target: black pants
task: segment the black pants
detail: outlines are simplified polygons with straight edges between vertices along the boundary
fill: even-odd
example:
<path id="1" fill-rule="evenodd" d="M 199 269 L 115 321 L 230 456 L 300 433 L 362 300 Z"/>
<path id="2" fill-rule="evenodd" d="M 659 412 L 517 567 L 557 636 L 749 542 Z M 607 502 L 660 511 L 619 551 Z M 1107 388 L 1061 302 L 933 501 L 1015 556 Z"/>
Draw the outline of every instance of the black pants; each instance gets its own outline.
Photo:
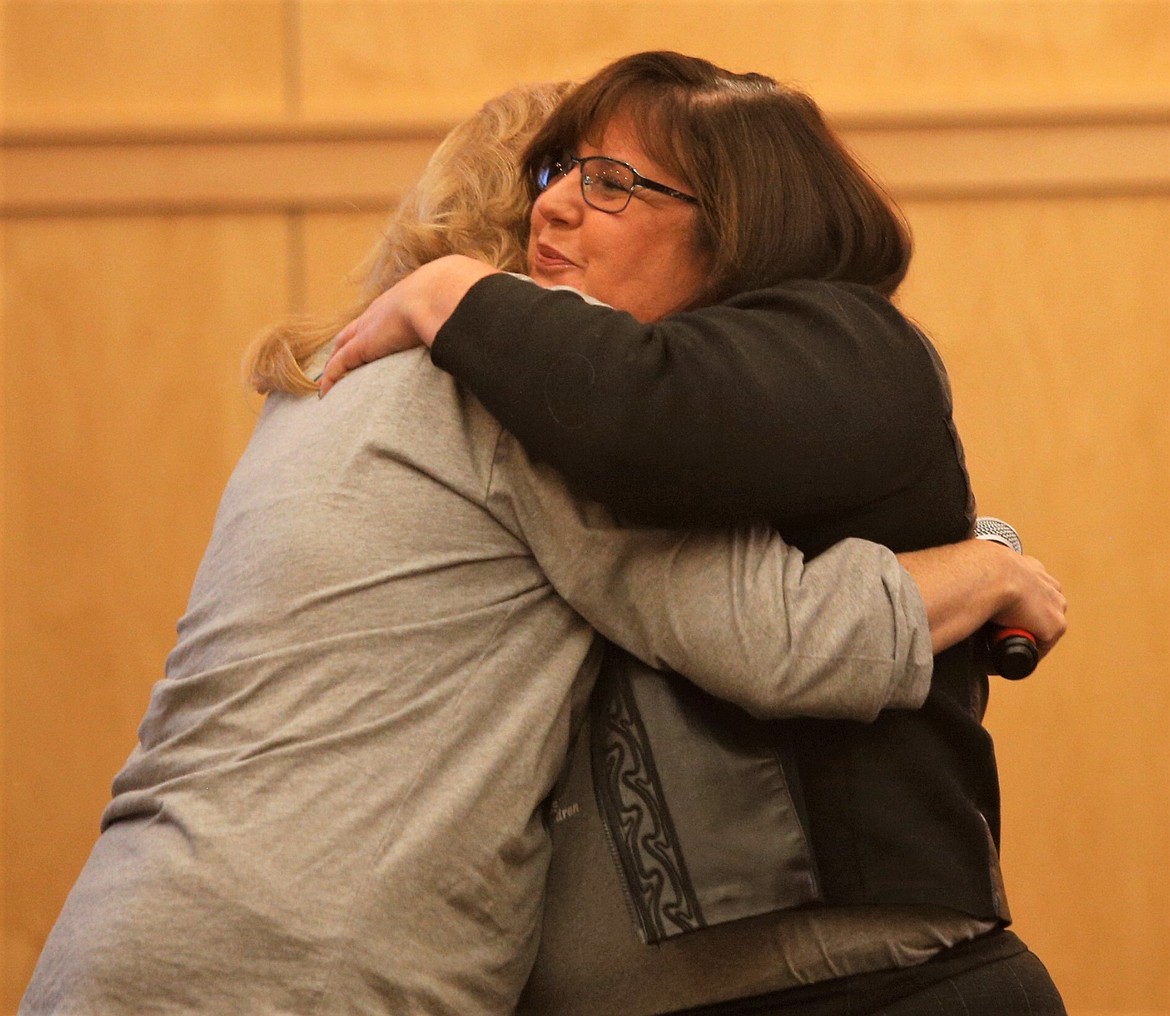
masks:
<path id="1" fill-rule="evenodd" d="M 952 1016 L 1065 1016 L 1066 1011 L 1057 988 L 1040 960 L 1011 932 L 997 931 L 949 949 L 920 966 L 853 976 L 754 997 L 685 1010 L 685 1016 Z"/>

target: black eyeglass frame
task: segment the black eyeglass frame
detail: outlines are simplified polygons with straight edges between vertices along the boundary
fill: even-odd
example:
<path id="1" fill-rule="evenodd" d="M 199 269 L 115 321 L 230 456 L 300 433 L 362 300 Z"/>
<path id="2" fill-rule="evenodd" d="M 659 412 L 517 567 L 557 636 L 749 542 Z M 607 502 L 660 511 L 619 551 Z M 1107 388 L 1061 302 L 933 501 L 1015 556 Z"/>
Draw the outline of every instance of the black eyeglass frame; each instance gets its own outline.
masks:
<path id="1" fill-rule="evenodd" d="M 699 206 L 700 202 L 698 198 L 643 176 L 629 163 L 604 155 L 577 157 L 568 151 L 556 156 L 545 156 L 538 165 L 533 177 L 537 194 L 542 193 L 549 187 L 555 178 L 568 175 L 575 166 L 580 168 L 580 183 L 583 200 L 591 207 L 608 214 L 618 214 L 628 207 L 635 188 L 641 187 Z M 633 183 L 625 192 L 625 201 L 620 208 L 604 208 L 594 203 L 589 196 L 589 182 L 593 179 L 587 175 L 586 164 L 596 160 L 617 164 L 629 171 L 633 177 Z"/>

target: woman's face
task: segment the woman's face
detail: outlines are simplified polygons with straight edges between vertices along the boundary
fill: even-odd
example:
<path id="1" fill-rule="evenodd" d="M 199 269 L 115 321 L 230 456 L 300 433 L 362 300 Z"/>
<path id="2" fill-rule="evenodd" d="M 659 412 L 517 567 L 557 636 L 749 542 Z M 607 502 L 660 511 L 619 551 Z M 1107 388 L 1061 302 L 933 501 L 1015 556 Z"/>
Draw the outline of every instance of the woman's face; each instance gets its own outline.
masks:
<path id="1" fill-rule="evenodd" d="M 698 250 L 695 239 L 697 208 L 690 203 L 644 188 L 636 188 L 626 209 L 614 215 L 588 206 L 582 196 L 579 166 L 569 173 L 556 179 L 537 197 L 532 210 L 528 255 L 529 275 L 542 286 L 566 285 L 632 315 L 640 321 L 649 322 L 691 305 L 700 293 L 707 274 L 709 258 Z M 687 193 L 688 185 L 652 160 L 641 147 L 626 123 L 620 117 L 607 126 L 596 147 L 584 141 L 573 154 L 579 157 L 603 155 L 631 164 L 643 176 Z"/>

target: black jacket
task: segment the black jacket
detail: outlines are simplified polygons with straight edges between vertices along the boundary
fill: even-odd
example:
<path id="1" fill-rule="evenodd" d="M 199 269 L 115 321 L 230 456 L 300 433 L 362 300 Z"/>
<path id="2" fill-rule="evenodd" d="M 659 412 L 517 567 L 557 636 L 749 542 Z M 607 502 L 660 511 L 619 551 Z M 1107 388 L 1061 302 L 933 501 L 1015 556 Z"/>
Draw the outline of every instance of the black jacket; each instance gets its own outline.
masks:
<path id="1" fill-rule="evenodd" d="M 474 287 L 436 338 L 432 358 L 478 396 L 533 455 L 558 467 L 578 492 L 604 502 L 630 521 L 682 526 L 714 526 L 765 521 L 811 556 L 845 536 L 863 537 L 904 552 L 970 536 L 975 506 L 952 419 L 949 387 L 934 348 L 890 303 L 861 286 L 808 282 L 746 294 L 721 305 L 642 326 L 628 315 L 506 276 L 492 276 Z M 664 795 L 665 829 L 677 832 L 675 847 L 654 844 L 651 858 L 638 843 L 615 844 L 647 940 L 773 907 L 801 903 L 939 905 L 985 919 L 1010 919 L 998 871 L 999 795 L 992 742 L 982 724 L 988 689 L 986 670 L 970 639 L 937 658 L 931 693 L 921 711 L 884 713 L 872 724 L 820 720 L 756 721 L 688 690 L 680 708 L 710 727 L 704 736 L 738 745 L 764 745 L 781 768 L 788 796 L 783 833 L 794 847 L 768 860 L 786 871 L 769 898 L 705 909 L 703 880 L 692 877 L 709 853 L 723 849 L 720 838 L 681 830 Z M 627 752 L 632 734 L 668 720 L 637 708 L 633 663 L 614 649 L 593 701 L 594 771 L 602 808 L 617 822 L 623 807 L 621 779 L 608 779 L 614 751 Z M 655 786 L 652 757 L 643 783 Z M 677 887 L 663 898 L 663 862 L 668 883 Z"/>

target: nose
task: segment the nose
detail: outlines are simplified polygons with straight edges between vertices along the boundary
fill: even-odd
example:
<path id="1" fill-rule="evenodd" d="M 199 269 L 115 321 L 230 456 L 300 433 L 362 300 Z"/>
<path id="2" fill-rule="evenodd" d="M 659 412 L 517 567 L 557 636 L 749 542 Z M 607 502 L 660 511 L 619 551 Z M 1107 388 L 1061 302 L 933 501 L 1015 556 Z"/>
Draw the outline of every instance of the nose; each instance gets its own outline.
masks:
<path id="1" fill-rule="evenodd" d="M 535 198 L 532 212 L 550 221 L 572 222 L 579 219 L 585 207 L 581 190 L 580 167 L 574 166 L 569 173 L 556 178 Z"/>

